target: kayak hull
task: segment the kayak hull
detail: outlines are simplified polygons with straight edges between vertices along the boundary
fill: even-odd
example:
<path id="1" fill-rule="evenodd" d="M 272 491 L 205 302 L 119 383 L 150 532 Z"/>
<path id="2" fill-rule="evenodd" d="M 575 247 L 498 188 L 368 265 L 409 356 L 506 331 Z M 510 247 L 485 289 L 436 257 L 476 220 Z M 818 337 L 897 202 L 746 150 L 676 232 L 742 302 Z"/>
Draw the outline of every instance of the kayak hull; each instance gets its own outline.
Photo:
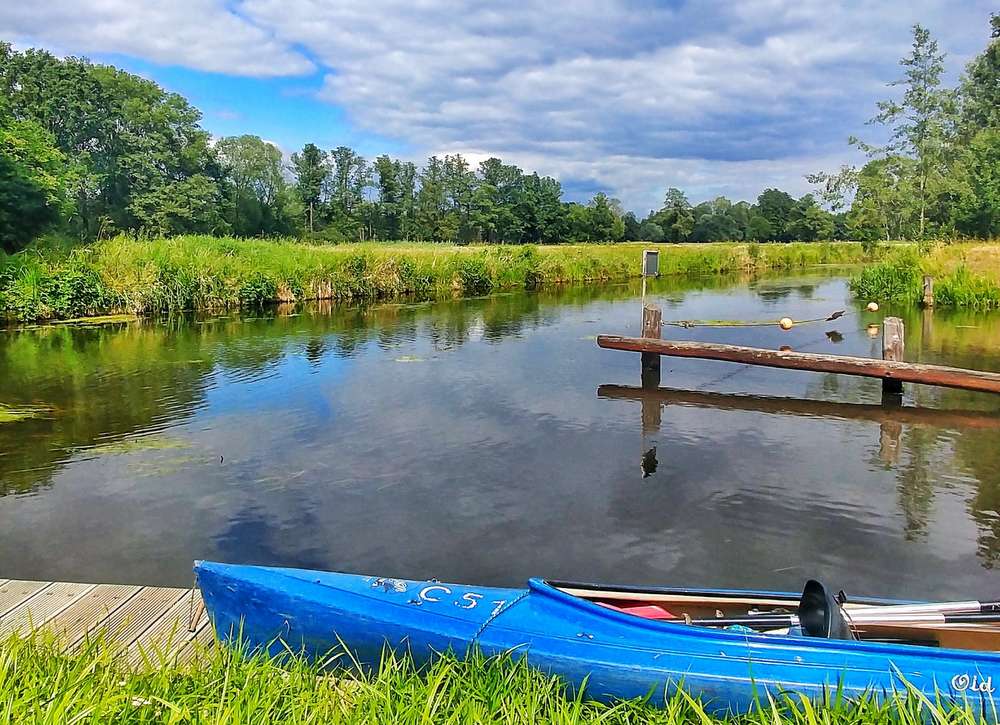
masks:
<path id="1" fill-rule="evenodd" d="M 219 639 L 278 654 L 291 650 L 318 659 L 337 651 L 350 652 L 349 664 L 376 668 L 387 647 L 421 664 L 446 651 L 462 657 L 475 648 L 488 656 L 510 652 L 524 656 L 532 666 L 559 676 L 576 689 L 585 683 L 587 696 L 603 700 L 649 696 L 660 705 L 680 686 L 703 701 L 711 712 L 744 712 L 767 694 L 793 691 L 815 699 L 840 689 L 847 698 L 868 694 L 881 698 L 913 688 L 934 701 L 939 695 L 969 705 L 992 718 L 995 683 L 1000 683 L 1000 654 L 891 644 L 752 634 L 643 619 L 601 607 L 532 578 L 524 589 L 483 587 L 300 570 L 197 562 L 194 572 Z"/>

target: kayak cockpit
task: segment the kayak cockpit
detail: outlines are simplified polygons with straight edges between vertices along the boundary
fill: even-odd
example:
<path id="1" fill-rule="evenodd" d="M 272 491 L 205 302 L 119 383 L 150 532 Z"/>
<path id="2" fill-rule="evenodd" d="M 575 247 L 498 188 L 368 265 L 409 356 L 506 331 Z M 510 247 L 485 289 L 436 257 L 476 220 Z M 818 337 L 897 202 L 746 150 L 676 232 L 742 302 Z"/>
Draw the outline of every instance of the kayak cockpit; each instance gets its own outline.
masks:
<path id="1" fill-rule="evenodd" d="M 802 636 L 802 630 L 794 621 L 801 600 L 798 594 L 775 592 L 624 587 L 620 588 L 573 582 L 549 581 L 548 585 L 563 593 L 586 601 L 604 609 L 647 620 L 765 634 Z M 954 623 L 924 622 L 887 617 L 879 622 L 878 612 L 916 603 L 889 599 L 851 598 L 842 603 L 842 610 L 856 640 L 984 651 L 1000 651 L 1000 621 L 980 623 Z M 782 621 L 787 618 L 793 619 L 791 624 Z"/>

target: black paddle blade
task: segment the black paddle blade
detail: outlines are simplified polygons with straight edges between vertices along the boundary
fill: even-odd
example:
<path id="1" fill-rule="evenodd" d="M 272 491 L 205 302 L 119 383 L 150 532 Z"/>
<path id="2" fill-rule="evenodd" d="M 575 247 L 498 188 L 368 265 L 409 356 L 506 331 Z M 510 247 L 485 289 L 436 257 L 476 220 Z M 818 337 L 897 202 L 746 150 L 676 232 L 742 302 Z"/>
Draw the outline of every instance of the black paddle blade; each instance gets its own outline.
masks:
<path id="1" fill-rule="evenodd" d="M 852 640 L 856 638 L 843 616 L 839 604 L 822 583 L 815 580 L 808 580 L 802 594 L 798 610 L 798 619 L 805 635 L 812 637 L 835 639 Z"/>

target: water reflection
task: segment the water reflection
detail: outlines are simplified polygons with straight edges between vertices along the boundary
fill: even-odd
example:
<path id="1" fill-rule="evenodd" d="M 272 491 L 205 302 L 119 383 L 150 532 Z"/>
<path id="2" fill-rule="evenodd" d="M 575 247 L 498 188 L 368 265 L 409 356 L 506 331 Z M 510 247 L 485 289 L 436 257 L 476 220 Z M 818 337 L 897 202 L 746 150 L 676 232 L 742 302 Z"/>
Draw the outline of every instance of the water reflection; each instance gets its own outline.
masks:
<path id="1" fill-rule="evenodd" d="M 886 470 L 897 469 L 899 506 L 905 520 L 904 533 L 907 539 L 912 540 L 924 534 L 933 510 L 934 478 L 941 474 L 934 460 L 941 452 L 935 449 L 940 445 L 945 446 L 944 456 L 949 455 L 947 445 L 970 439 L 955 437 L 966 432 L 984 432 L 993 446 L 1000 440 L 1000 415 L 972 410 L 953 410 L 884 404 L 847 403 L 820 399 L 804 399 L 616 385 L 600 385 L 596 391 L 599 399 L 640 401 L 643 435 L 659 432 L 662 406 L 676 406 L 715 410 L 742 411 L 771 415 L 877 423 L 878 454 L 869 460 L 872 465 L 883 465 Z M 980 548 L 986 555 L 984 564 L 990 568 L 995 560 L 996 509 L 974 500 L 971 511 L 981 527 Z M 991 476 L 981 477 L 976 499 L 983 497 L 983 491 L 996 491 Z M 823 376 L 837 389 L 840 376 Z M 908 453 L 901 464 L 899 459 L 902 451 Z M 949 454 L 961 459 L 959 449 Z"/>
<path id="2" fill-rule="evenodd" d="M 991 569 L 1000 559 L 1000 402 L 974 393 L 908 386 L 899 409 L 881 407 L 879 381 L 693 360 L 663 359 L 661 388 L 641 390 L 638 356 L 597 349 L 597 333 L 639 334 L 638 285 L 561 288 L 537 294 L 508 294 L 475 300 L 353 308 L 318 305 L 240 316 L 178 318 L 115 326 L 0 331 L 0 402 L 48 406 L 51 415 L 0 426 L 0 577 L 189 584 L 190 560 L 200 557 L 508 584 L 534 576 L 798 589 L 807 574 L 858 590 L 915 597 L 986 592 L 1000 582 Z M 659 280 L 649 290 L 669 319 L 812 318 L 846 307 L 849 314 L 835 322 L 793 328 L 670 328 L 670 337 L 873 356 L 881 352 L 865 325 L 882 320 L 853 304 L 840 278 L 811 274 L 792 278 Z M 1000 316 L 890 309 L 906 321 L 908 359 L 1000 370 Z"/>

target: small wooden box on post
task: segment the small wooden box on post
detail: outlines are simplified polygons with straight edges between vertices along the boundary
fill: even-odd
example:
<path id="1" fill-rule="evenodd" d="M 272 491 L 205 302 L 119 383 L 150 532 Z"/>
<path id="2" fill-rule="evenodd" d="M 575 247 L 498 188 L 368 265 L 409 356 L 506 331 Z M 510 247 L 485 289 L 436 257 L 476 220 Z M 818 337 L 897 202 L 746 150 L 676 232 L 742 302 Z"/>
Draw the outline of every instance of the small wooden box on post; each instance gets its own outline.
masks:
<path id="1" fill-rule="evenodd" d="M 658 306 L 645 304 L 646 282 L 647 277 L 658 277 L 658 250 L 644 250 L 642 260 L 642 321 L 641 336 L 644 338 L 661 339 L 661 331 L 662 313 Z M 641 353 L 641 379 L 643 388 L 657 388 L 660 383 L 660 355 L 655 353 Z"/>
<path id="2" fill-rule="evenodd" d="M 903 320 L 896 317 L 886 317 L 883 322 L 883 359 L 902 362 L 904 357 L 905 341 Z M 903 392 L 902 381 L 891 377 L 883 377 L 882 384 L 883 402 L 894 402 L 898 402 Z M 891 396 L 887 401 L 886 396 Z"/>

